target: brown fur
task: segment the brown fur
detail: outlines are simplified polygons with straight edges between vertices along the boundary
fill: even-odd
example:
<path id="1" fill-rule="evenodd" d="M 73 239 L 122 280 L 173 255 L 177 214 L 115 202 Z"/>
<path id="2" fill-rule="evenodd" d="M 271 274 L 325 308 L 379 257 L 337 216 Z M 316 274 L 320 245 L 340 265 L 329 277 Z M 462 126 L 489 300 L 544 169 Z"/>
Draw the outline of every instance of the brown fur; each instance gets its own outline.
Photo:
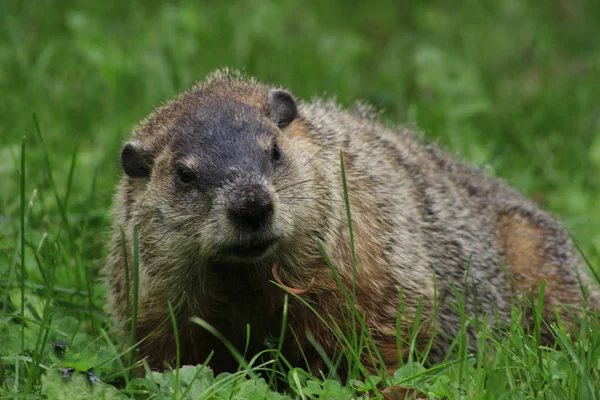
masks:
<path id="1" fill-rule="evenodd" d="M 576 310 L 562 305 L 573 305 L 582 306 L 581 297 L 581 289 L 575 275 L 560 273 L 565 266 L 556 264 L 556 259 L 546 245 L 548 233 L 533 221 L 518 214 L 505 214 L 498 218 L 499 237 L 504 250 L 506 266 L 513 278 L 513 291 L 517 297 L 523 297 L 533 304 L 537 302 L 540 286 L 544 281 L 544 302 L 542 310 L 543 316 L 546 323 L 555 322 L 554 310 L 558 311 L 562 321 L 569 324 L 581 314 Z M 551 337 L 548 332 L 543 332 L 547 343 L 552 341 Z M 530 324 L 533 317 L 533 309 L 528 309 Z M 575 303 L 573 299 L 579 299 Z"/>
<path id="2" fill-rule="evenodd" d="M 360 104 L 352 111 L 342 111 L 334 102 L 299 103 L 297 116 L 289 123 L 281 123 L 293 106 L 285 94 L 272 100 L 270 87 L 224 70 L 160 108 L 137 127 L 128 145 L 141 157 L 132 164 L 144 170 L 143 158 L 149 157 L 152 172 L 147 177 L 133 168 L 122 180 L 115 200 L 115 227 L 107 271 L 110 290 L 110 310 L 117 321 L 129 326 L 124 263 L 119 225 L 123 226 L 129 266 L 133 258 L 133 226 L 139 228 L 140 282 L 137 334 L 140 357 L 146 357 L 153 368 L 162 368 L 175 359 L 174 331 L 169 316 L 169 304 L 175 308 L 183 363 L 201 363 L 214 350 L 211 365 L 218 371 L 231 371 L 238 365 L 218 339 L 189 320 L 193 315 L 207 321 L 241 351 L 246 343 L 246 325 L 251 325 L 248 357 L 264 348 L 264 339 L 280 333 L 285 291 L 273 283 L 272 266 L 277 260 L 281 280 L 290 288 L 311 288 L 289 304 L 287 333 L 282 351 L 293 365 L 303 365 L 303 352 L 313 370 L 324 368 L 323 361 L 310 343 L 311 336 L 331 358 L 347 345 L 303 303 L 309 303 L 327 322 L 341 325 L 351 309 L 316 244 L 320 241 L 342 283 L 351 292 L 355 284 L 355 307 L 365 318 L 367 329 L 383 359 L 383 366 L 365 351 L 361 356 L 367 368 L 394 370 L 400 357 L 407 357 L 408 343 L 399 354 L 397 335 L 407 343 L 417 312 L 421 308 L 416 347 L 422 351 L 433 339 L 430 360 L 441 361 L 460 326 L 460 316 L 455 309 L 455 292 L 465 292 L 467 313 L 510 318 L 511 305 L 523 294 L 535 293 L 542 279 L 547 280 L 543 317 L 552 321 L 554 308 L 563 303 L 579 306 L 583 304 L 577 277 L 581 263 L 567 234 L 555 220 L 516 192 L 478 170 L 456 160 L 438 148 L 421 142 L 411 130 L 385 128 L 370 108 Z M 273 220 L 268 229 L 278 230 L 280 237 L 268 255 L 250 263 L 221 259 L 220 249 L 243 238 L 226 216 L 230 206 L 253 187 L 258 185 L 274 203 Z M 200 177 L 217 181 L 200 185 L 200 189 L 177 189 L 178 162 L 195 171 L 214 171 Z M 356 281 L 340 169 L 340 148 L 343 152 L 356 253 Z M 247 172 L 259 166 L 275 140 L 284 156 L 281 166 L 262 167 L 260 175 Z M 210 143 L 209 128 L 219 134 L 216 150 L 197 150 Z M 469 331 L 470 346 L 475 346 L 474 331 Z M 561 315 L 568 320 L 571 314 L 559 306 Z M 597 306 L 597 295 L 593 291 L 591 301 Z M 217 180 L 227 171 L 238 171 Z M 246 151 L 252 156 L 242 164 Z"/>

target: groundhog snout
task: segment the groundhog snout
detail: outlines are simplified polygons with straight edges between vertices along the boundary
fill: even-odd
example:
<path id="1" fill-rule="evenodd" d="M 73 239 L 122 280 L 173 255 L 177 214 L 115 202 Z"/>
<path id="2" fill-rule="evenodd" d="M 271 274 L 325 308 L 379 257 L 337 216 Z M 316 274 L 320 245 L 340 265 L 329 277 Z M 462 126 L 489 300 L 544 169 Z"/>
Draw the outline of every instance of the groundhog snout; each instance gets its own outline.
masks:
<path id="1" fill-rule="evenodd" d="M 263 185 L 257 184 L 251 184 L 239 188 L 235 191 L 233 200 L 230 204 L 227 211 L 228 218 L 234 226 L 241 230 L 249 232 L 255 232 L 264 228 L 270 224 L 274 211 L 273 201 L 269 192 Z"/>

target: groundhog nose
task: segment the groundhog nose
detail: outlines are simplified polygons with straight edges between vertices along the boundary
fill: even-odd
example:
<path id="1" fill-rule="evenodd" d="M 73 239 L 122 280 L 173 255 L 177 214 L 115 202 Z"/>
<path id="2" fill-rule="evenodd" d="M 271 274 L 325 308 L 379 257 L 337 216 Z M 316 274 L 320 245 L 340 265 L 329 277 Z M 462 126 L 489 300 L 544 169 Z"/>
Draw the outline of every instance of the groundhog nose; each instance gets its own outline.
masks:
<path id="1" fill-rule="evenodd" d="M 273 205 L 268 195 L 264 194 L 254 195 L 251 194 L 231 205 L 228 211 L 228 218 L 242 229 L 251 231 L 255 231 L 259 230 L 269 223 L 273 212 Z"/>

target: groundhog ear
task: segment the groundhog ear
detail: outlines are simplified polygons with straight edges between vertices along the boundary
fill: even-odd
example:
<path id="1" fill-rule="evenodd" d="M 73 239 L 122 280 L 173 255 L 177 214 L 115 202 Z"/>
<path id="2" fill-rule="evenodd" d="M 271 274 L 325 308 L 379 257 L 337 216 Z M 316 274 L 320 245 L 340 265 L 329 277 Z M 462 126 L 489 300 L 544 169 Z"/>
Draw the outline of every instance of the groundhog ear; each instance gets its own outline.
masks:
<path id="1" fill-rule="evenodd" d="M 129 176 L 135 178 L 147 178 L 150 176 L 153 164 L 153 156 L 151 152 L 147 150 L 141 142 L 133 140 L 125 144 L 121 151 L 120 159 L 123 171 Z"/>
<path id="2" fill-rule="evenodd" d="M 297 116 L 298 112 L 296 102 L 293 96 L 285 90 L 273 89 L 268 94 L 267 102 L 269 114 L 271 118 L 277 125 L 281 129 L 285 129 Z"/>

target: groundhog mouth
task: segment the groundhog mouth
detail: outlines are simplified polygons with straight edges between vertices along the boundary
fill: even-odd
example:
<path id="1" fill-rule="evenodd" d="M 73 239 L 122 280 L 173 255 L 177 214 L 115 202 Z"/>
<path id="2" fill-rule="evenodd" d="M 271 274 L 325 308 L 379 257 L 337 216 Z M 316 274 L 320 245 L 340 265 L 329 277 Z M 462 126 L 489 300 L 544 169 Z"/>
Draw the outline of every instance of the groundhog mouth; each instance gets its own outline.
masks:
<path id="1" fill-rule="evenodd" d="M 224 257 L 232 259 L 236 261 L 251 262 L 258 261 L 268 254 L 277 241 L 277 239 L 270 239 L 268 240 L 262 240 L 258 241 L 254 240 L 228 247 L 220 251 L 220 252 Z"/>

